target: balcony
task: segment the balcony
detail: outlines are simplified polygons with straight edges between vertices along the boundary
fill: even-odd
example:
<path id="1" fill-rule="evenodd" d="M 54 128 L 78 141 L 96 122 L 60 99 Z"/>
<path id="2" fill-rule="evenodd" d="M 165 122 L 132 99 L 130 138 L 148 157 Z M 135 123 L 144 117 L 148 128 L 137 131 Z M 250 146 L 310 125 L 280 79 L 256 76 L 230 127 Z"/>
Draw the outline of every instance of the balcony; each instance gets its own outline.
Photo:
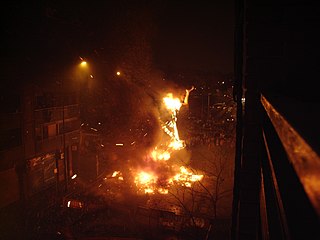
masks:
<path id="1" fill-rule="evenodd" d="M 264 110 L 262 114 L 263 118 L 262 127 L 265 150 L 265 154 L 262 159 L 261 172 L 261 200 L 265 208 L 262 214 L 266 223 L 264 233 L 268 233 L 270 237 L 280 235 L 287 239 L 291 236 L 296 236 L 290 238 L 295 238 L 299 236 L 303 237 L 311 233 L 319 235 L 317 228 L 319 223 L 320 211 L 320 165 L 319 144 L 314 141 L 319 139 L 312 136 L 317 134 L 317 128 L 313 128 L 313 133 L 310 127 L 315 122 L 302 113 L 308 109 L 315 112 L 317 108 L 310 103 L 306 104 L 292 99 L 276 98 L 271 100 L 278 104 L 272 104 L 266 97 L 262 96 L 261 101 Z M 311 122 L 306 124 L 306 120 Z M 274 225 L 277 221 L 279 225 Z"/>
<path id="2" fill-rule="evenodd" d="M 55 136 L 39 141 L 36 142 L 36 151 L 39 152 L 54 151 L 58 148 L 62 148 L 63 146 L 63 135 L 61 134 L 56 136 Z M 66 145 L 70 145 L 79 143 L 80 139 L 80 131 L 79 129 L 74 131 L 65 133 L 65 137 Z"/>
<path id="3" fill-rule="evenodd" d="M 35 120 L 36 124 L 48 123 L 50 122 L 63 121 L 63 116 L 65 119 L 74 118 L 78 118 L 79 116 L 80 111 L 78 103 L 73 105 L 70 105 L 62 107 L 57 107 L 45 108 L 37 110 L 35 110 Z M 64 110 L 64 116 L 63 115 L 63 108 Z"/>
<path id="4" fill-rule="evenodd" d="M 320 238 L 318 227 L 320 223 L 320 164 L 319 137 L 319 128 L 314 127 L 317 108 L 317 103 L 304 102 L 286 97 L 278 97 L 261 95 L 256 105 L 248 104 L 243 120 L 243 133 L 241 147 L 237 149 L 241 152 L 238 156 L 236 164 L 236 179 L 234 195 L 233 229 L 236 239 L 246 239 L 254 233 L 254 239 L 316 239 Z"/>
<path id="5" fill-rule="evenodd" d="M 320 131 L 318 123 L 319 97 L 317 82 L 320 68 L 314 67 L 320 56 L 319 40 L 313 33 L 320 25 L 319 5 L 314 3 L 306 4 L 302 1 L 287 1 L 283 2 L 265 1 L 264 2 L 236 0 L 235 29 L 235 90 L 234 95 L 237 101 L 237 145 L 235 167 L 235 176 L 233 201 L 232 239 L 320 239 L 320 186 Z"/>

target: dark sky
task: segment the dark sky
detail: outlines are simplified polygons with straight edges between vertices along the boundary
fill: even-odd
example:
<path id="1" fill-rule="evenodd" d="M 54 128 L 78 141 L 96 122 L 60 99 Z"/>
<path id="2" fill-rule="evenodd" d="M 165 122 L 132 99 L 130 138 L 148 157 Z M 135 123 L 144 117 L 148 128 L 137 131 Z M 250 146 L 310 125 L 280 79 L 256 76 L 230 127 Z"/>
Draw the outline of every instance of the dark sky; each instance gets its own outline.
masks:
<path id="1" fill-rule="evenodd" d="M 154 15 L 152 20 L 156 31 L 152 44 L 153 63 L 162 70 L 171 69 L 179 71 L 189 70 L 194 71 L 198 70 L 228 74 L 233 71 L 233 31 L 234 19 L 233 0 L 205 1 L 152 0 L 130 1 L 126 0 L 94 1 L 85 3 L 77 1 L 44 1 L 22 2 L 12 0 L 3 5 L 4 12 L 1 17 L 2 33 L 1 56 L 2 62 L 8 62 L 8 71 L 17 72 L 18 66 L 23 68 L 23 74 L 30 72 L 36 73 L 35 66 L 39 66 L 38 71 L 46 73 L 55 71 L 54 66 L 66 66 L 76 56 L 83 55 L 104 54 L 108 62 L 108 53 L 111 57 L 111 51 L 117 51 L 116 44 L 120 50 L 122 39 L 126 38 L 126 26 L 121 21 L 127 17 L 131 10 L 135 10 L 146 6 Z M 115 31 L 118 35 L 113 41 Z"/>
<path id="2" fill-rule="evenodd" d="M 160 35 L 157 43 L 159 51 L 156 56 L 159 62 L 163 65 L 171 65 L 183 69 L 197 69 L 206 71 L 210 71 L 226 73 L 231 73 L 233 70 L 233 29 L 234 23 L 233 0 L 219 1 L 169 1 L 161 16 L 161 19 L 159 27 Z"/>

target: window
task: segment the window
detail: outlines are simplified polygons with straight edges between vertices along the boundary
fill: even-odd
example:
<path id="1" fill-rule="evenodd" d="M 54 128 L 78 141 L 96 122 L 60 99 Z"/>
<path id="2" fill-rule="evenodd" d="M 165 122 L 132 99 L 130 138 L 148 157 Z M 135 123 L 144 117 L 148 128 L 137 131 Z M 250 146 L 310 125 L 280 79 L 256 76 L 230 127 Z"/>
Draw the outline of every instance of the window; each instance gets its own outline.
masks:
<path id="1" fill-rule="evenodd" d="M 42 128 L 39 126 L 38 125 L 35 129 L 36 140 L 40 141 L 41 139 L 42 141 L 42 130 L 41 132 Z"/>
<path id="2" fill-rule="evenodd" d="M 41 135 L 40 128 L 36 128 L 36 134 L 37 140 L 47 139 L 51 137 L 57 136 L 58 131 L 57 126 L 57 124 L 53 123 L 55 124 L 45 125 L 42 127 L 43 131 L 42 136 Z"/>
<path id="3" fill-rule="evenodd" d="M 68 133 L 66 132 L 71 132 L 79 129 L 80 127 L 80 122 L 77 118 L 77 120 L 69 121 L 65 121 L 65 132 Z M 62 134 L 63 134 L 63 123 L 60 123 L 59 126 L 59 133 Z"/>
<path id="4" fill-rule="evenodd" d="M 57 127 L 56 124 L 51 124 L 47 126 L 48 128 L 48 137 L 51 137 L 56 136 L 57 131 Z"/>

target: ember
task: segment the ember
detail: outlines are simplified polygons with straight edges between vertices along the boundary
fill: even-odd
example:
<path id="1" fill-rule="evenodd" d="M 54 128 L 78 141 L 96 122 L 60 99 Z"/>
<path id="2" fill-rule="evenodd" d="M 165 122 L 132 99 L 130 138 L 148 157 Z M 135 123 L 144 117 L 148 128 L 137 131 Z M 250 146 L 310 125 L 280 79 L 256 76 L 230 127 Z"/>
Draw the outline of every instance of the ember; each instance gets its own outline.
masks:
<path id="1" fill-rule="evenodd" d="M 156 171 L 158 168 L 151 168 L 132 171 L 134 175 L 134 183 L 137 188 L 137 192 L 148 193 L 155 193 L 166 194 L 170 191 L 168 189 L 174 184 L 178 184 L 187 187 L 191 187 L 193 182 L 202 180 L 203 176 L 194 174 L 184 166 L 171 166 L 161 171 Z M 178 98 L 174 98 L 172 93 L 168 93 L 163 99 L 164 108 L 170 113 L 170 119 L 166 121 L 162 124 L 162 130 L 170 140 L 162 142 L 151 151 L 145 158 L 146 159 L 153 164 L 159 165 L 158 169 L 163 169 L 160 164 L 167 163 L 170 158 L 173 151 L 182 150 L 185 146 L 184 140 L 180 140 L 177 125 L 177 114 L 182 106 L 188 104 L 188 99 L 189 93 L 194 89 L 193 86 L 190 90 L 186 90 L 186 95 L 182 101 Z M 115 171 L 112 175 L 112 177 L 118 177 L 121 175 L 120 171 Z M 170 177 L 168 173 L 168 169 L 172 170 Z M 167 173 L 163 176 L 159 176 L 163 172 Z M 176 169 L 175 171 L 171 169 Z"/>

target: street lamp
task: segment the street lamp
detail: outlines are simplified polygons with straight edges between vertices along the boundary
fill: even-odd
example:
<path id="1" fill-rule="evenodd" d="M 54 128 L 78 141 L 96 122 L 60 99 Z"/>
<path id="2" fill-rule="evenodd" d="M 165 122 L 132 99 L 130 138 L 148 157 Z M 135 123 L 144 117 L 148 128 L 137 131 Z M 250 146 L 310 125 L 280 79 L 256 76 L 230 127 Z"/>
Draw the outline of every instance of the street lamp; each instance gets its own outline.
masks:
<path id="1" fill-rule="evenodd" d="M 56 152 L 56 157 L 55 155 L 56 161 L 56 168 L 55 173 L 57 177 L 56 178 L 57 183 L 56 184 L 56 189 L 58 194 L 60 192 L 59 188 L 59 177 L 60 173 L 59 169 L 59 165 L 58 161 L 63 159 L 64 170 L 64 174 L 63 172 L 64 178 L 64 191 L 67 192 L 68 186 L 68 164 L 66 156 L 66 140 L 65 135 L 66 131 L 65 126 L 65 87 L 64 80 L 63 80 L 55 82 L 59 85 L 60 91 L 60 95 L 61 105 L 62 116 L 60 115 L 62 119 L 62 124 L 61 128 L 59 122 L 59 135 L 62 134 L 62 152 L 59 148 L 59 152 L 57 149 Z M 61 149 L 61 144 L 60 147 Z"/>
<path id="2" fill-rule="evenodd" d="M 62 123 L 63 141 L 63 151 L 64 169 L 65 187 L 65 192 L 67 192 L 68 188 L 68 161 L 66 155 L 66 148 L 65 131 L 65 99 L 65 94 L 63 94 L 62 97 Z M 64 91 L 64 90 L 65 89 L 61 90 Z"/>
<path id="3" fill-rule="evenodd" d="M 61 81 L 60 88 L 61 86 L 62 100 L 62 128 L 63 154 L 64 174 L 65 181 L 64 182 L 64 191 L 66 192 L 68 191 L 69 181 L 69 156 L 67 152 L 66 139 L 66 127 L 65 123 L 66 113 L 66 101 L 65 99 L 66 95 L 66 91 L 64 81 Z M 81 69 L 77 69 L 78 73 L 83 74 L 84 72 L 87 77 L 88 69 L 88 65 L 86 61 L 82 58 L 80 57 L 81 61 L 79 65 Z M 90 78 L 93 78 L 92 74 L 91 76 L 90 74 Z M 80 78 L 82 77 L 81 75 Z"/>
<path id="4" fill-rule="evenodd" d="M 91 81 L 94 77 L 91 73 L 91 68 L 90 63 L 87 62 L 84 58 L 80 57 L 79 56 L 80 61 L 77 66 L 76 72 L 77 76 L 77 83 L 79 86 L 79 91 L 80 111 L 81 117 L 83 116 L 85 108 L 84 106 L 88 96 L 88 92 L 91 87 L 92 83 Z"/>
<path id="5" fill-rule="evenodd" d="M 80 64 L 81 67 L 83 67 L 87 66 L 87 62 L 83 60 L 82 60 Z"/>

